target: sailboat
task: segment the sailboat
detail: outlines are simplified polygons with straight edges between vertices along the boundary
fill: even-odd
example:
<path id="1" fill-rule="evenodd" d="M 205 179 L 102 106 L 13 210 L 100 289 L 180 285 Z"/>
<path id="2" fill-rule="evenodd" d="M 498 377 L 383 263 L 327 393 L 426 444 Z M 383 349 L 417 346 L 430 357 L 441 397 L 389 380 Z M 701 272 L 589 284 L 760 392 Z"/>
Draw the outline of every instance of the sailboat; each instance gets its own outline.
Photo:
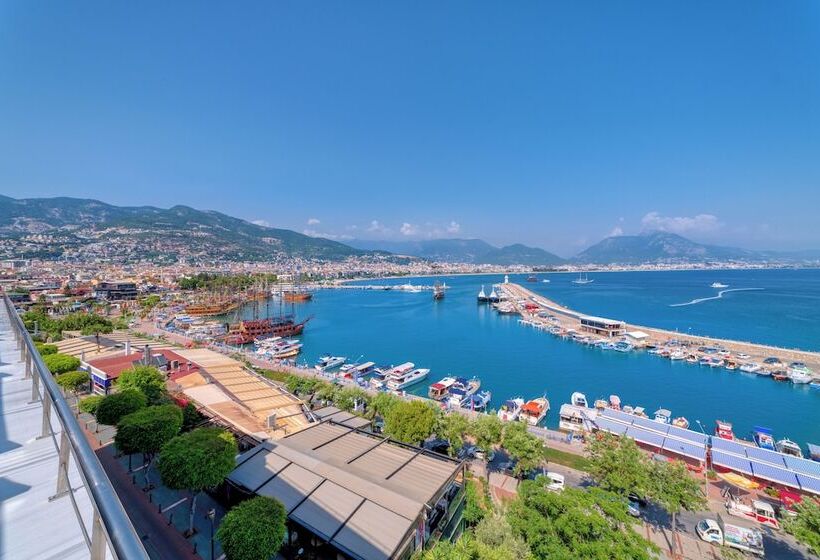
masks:
<path id="1" fill-rule="evenodd" d="M 572 283 L 577 284 L 588 284 L 594 282 L 594 279 L 590 279 L 588 278 L 586 273 L 583 273 L 579 272 L 579 277 L 576 279 L 572 281 Z"/>

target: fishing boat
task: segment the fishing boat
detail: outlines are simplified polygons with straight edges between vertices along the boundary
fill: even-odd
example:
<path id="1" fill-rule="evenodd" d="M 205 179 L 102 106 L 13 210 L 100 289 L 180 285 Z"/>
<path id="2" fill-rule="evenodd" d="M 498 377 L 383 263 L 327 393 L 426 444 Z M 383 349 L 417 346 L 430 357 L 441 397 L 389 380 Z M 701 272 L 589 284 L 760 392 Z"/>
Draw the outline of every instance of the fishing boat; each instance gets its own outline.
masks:
<path id="1" fill-rule="evenodd" d="M 615 410 L 620 410 L 621 408 L 621 401 L 619 396 L 617 395 L 610 395 L 609 398 L 609 407 Z"/>
<path id="2" fill-rule="evenodd" d="M 587 398 L 583 393 L 579 392 L 573 392 L 570 401 L 572 405 L 580 407 L 587 408 L 588 406 L 588 402 Z"/>
<path id="3" fill-rule="evenodd" d="M 690 425 L 689 421 L 684 417 L 677 417 L 672 420 L 672 425 L 683 429 L 688 429 Z"/>
<path id="4" fill-rule="evenodd" d="M 478 412 L 485 412 L 491 399 L 491 392 L 487 390 L 484 390 L 468 396 L 458 404 L 460 407 L 466 409 Z"/>
<path id="5" fill-rule="evenodd" d="M 749 373 L 757 373 L 763 367 L 759 364 L 755 363 L 744 363 L 740 365 L 738 369 L 741 371 Z"/>
<path id="6" fill-rule="evenodd" d="M 445 284 L 440 283 L 437 281 L 433 287 L 433 300 L 439 300 L 444 298 L 446 288 Z"/>
<path id="7" fill-rule="evenodd" d="M 426 368 L 416 368 L 397 376 L 388 377 L 386 380 L 386 384 L 389 389 L 396 391 L 400 391 L 425 379 L 429 375 L 430 370 Z"/>
<path id="8" fill-rule="evenodd" d="M 490 298 L 489 297 L 486 293 L 484 289 L 484 286 L 482 285 L 477 297 L 478 304 L 479 303 L 485 303 L 489 302 Z"/>
<path id="9" fill-rule="evenodd" d="M 321 371 L 326 371 L 340 366 L 345 363 L 347 357 L 334 356 L 328 355 L 324 355 L 318 359 L 315 365 L 315 369 Z"/>
<path id="10" fill-rule="evenodd" d="M 498 418 L 503 421 L 516 421 L 519 416 L 521 408 L 524 404 L 524 400 L 521 398 L 515 398 L 506 401 L 502 404 L 497 413 Z"/>
<path id="11" fill-rule="evenodd" d="M 634 350 L 634 346 L 626 341 L 619 341 L 613 345 L 612 349 L 616 351 L 625 353 Z"/>
<path id="12" fill-rule="evenodd" d="M 735 438 L 733 431 L 733 427 L 731 423 L 717 419 L 715 429 L 715 435 L 723 439 L 730 440 L 734 440 Z"/>
<path id="13" fill-rule="evenodd" d="M 793 362 L 790 366 L 788 372 L 789 377 L 794 384 L 805 384 L 809 383 L 813 380 L 814 374 L 812 370 L 807 367 L 803 362 Z"/>
<path id="14" fill-rule="evenodd" d="M 730 287 L 729 286 L 729 285 L 718 282 L 715 282 L 710 285 L 711 288 L 719 289 L 726 288 Z"/>
<path id="15" fill-rule="evenodd" d="M 579 272 L 579 276 L 577 279 L 573 280 L 572 279 L 572 283 L 582 285 L 589 284 L 594 282 L 594 280 L 588 278 L 586 273 L 583 273 L 583 274 Z"/>
<path id="16" fill-rule="evenodd" d="M 538 425 L 546 415 L 550 407 L 549 402 L 546 397 L 540 397 L 529 401 L 522 406 L 519 415 L 519 420 L 524 421 L 533 426 Z"/>
<path id="17" fill-rule="evenodd" d="M 449 396 L 447 400 L 447 405 L 453 407 L 460 406 L 460 403 L 470 396 L 478 391 L 481 385 L 481 382 L 478 378 L 474 377 L 469 380 L 463 377 L 456 377 L 455 381 L 449 389 Z"/>
<path id="18" fill-rule="evenodd" d="M 488 301 L 491 303 L 497 303 L 500 301 L 500 297 L 497 292 L 496 293 L 495 287 L 493 287 L 488 297 Z"/>
<path id="19" fill-rule="evenodd" d="M 752 437 L 757 446 L 764 449 L 775 451 L 775 442 L 772 430 L 768 428 L 759 426 L 755 426 L 752 433 Z"/>
<path id="20" fill-rule="evenodd" d="M 655 410 L 653 420 L 660 423 L 667 424 L 671 424 L 671 412 L 667 409 L 661 409 Z"/>
<path id="21" fill-rule="evenodd" d="M 771 374 L 772 379 L 776 381 L 786 381 L 790 379 L 790 378 L 787 372 L 783 370 L 779 370 L 775 371 L 772 371 Z"/>
<path id="22" fill-rule="evenodd" d="M 799 445 L 792 441 L 787 438 L 785 438 L 776 442 L 775 447 L 777 451 L 783 454 L 801 458 L 803 457 L 802 451 Z"/>
<path id="23" fill-rule="evenodd" d="M 444 400 L 449 394 L 450 389 L 456 382 L 456 378 L 448 376 L 430 385 L 428 389 L 428 397 L 435 400 Z"/>

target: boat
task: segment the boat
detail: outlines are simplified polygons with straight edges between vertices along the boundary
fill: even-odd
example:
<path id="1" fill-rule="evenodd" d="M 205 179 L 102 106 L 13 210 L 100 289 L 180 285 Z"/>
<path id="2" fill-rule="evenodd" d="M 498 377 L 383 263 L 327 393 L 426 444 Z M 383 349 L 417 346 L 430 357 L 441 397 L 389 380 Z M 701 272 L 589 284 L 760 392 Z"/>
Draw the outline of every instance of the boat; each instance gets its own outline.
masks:
<path id="1" fill-rule="evenodd" d="M 666 424 L 670 424 L 671 420 L 671 412 L 667 409 L 662 409 L 662 408 L 655 411 L 653 420 L 660 423 Z"/>
<path id="2" fill-rule="evenodd" d="M 616 351 L 625 353 L 634 350 L 634 346 L 626 341 L 619 341 L 613 345 L 611 349 Z"/>
<path id="3" fill-rule="evenodd" d="M 497 413 L 498 418 L 503 421 L 516 421 L 520 413 L 521 407 L 525 404 L 523 398 L 515 398 L 506 401 L 502 404 Z"/>
<path id="4" fill-rule="evenodd" d="M 776 442 L 775 445 L 776 450 L 782 454 L 796 457 L 803 458 L 803 454 L 801 449 L 799 445 L 792 441 L 787 438 L 785 438 Z"/>
<path id="5" fill-rule="evenodd" d="M 429 369 L 423 368 L 417 368 L 403 374 L 386 378 L 386 384 L 389 389 L 396 391 L 402 390 L 421 381 L 427 377 L 430 371 Z"/>
<path id="6" fill-rule="evenodd" d="M 225 339 L 226 343 L 234 345 L 242 345 L 251 343 L 258 339 L 269 337 L 288 337 L 300 335 L 303 331 L 310 318 L 310 317 L 298 323 L 294 320 L 293 316 L 282 316 L 278 317 L 264 319 L 244 320 L 231 326 L 228 334 Z"/>
<path id="7" fill-rule="evenodd" d="M 482 285 L 477 297 L 478 304 L 479 303 L 485 303 L 489 302 L 490 298 L 489 297 L 486 293 L 484 289 L 484 286 Z"/>
<path id="8" fill-rule="evenodd" d="M 755 426 L 753 429 L 752 436 L 753 440 L 759 448 L 775 451 L 775 441 L 773 435 L 772 430 L 768 428 L 759 426 Z"/>
<path id="9" fill-rule="evenodd" d="M 458 404 L 462 408 L 472 410 L 478 412 L 485 412 L 491 399 L 491 392 L 487 390 L 484 390 L 468 396 Z"/>
<path id="10" fill-rule="evenodd" d="M 684 417 L 677 417 L 672 420 L 671 424 L 676 427 L 684 429 L 688 429 L 690 425 L 689 421 Z"/>
<path id="11" fill-rule="evenodd" d="M 634 407 L 632 413 L 634 415 L 643 418 L 648 418 L 644 408 L 642 407 Z"/>
<path id="12" fill-rule="evenodd" d="M 744 363 L 740 365 L 738 369 L 741 371 L 749 373 L 757 373 L 763 367 L 759 364 L 755 363 Z"/>
<path id="13" fill-rule="evenodd" d="M 815 444 L 809 443 L 807 445 L 809 453 L 809 458 L 813 461 L 820 462 L 820 446 Z"/>
<path id="14" fill-rule="evenodd" d="M 448 376 L 430 385 L 428 389 L 428 397 L 435 400 L 444 400 L 449 394 L 449 390 L 456 382 L 456 378 Z"/>
<path id="15" fill-rule="evenodd" d="M 481 381 L 478 378 L 474 377 L 469 380 L 463 377 L 456 377 L 455 381 L 449 389 L 449 396 L 447 400 L 448 406 L 453 407 L 460 406 L 463 401 L 468 397 L 476 393 L 479 389 L 481 385 Z"/>
<path id="16" fill-rule="evenodd" d="M 527 282 L 537 282 L 537 276 L 533 274 L 532 274 L 527 277 Z"/>
<path id="17" fill-rule="evenodd" d="M 718 289 L 724 288 L 728 288 L 730 286 L 729 285 L 718 282 L 715 282 L 711 284 L 710 287 Z"/>
<path id="18" fill-rule="evenodd" d="M 586 397 L 583 393 L 579 392 L 573 392 L 570 401 L 572 405 L 580 407 L 587 408 L 588 406 L 588 402 Z"/>
<path id="19" fill-rule="evenodd" d="M 617 395 L 610 395 L 609 398 L 609 407 L 615 410 L 620 410 L 621 406 L 621 401 L 619 396 Z"/>
<path id="20" fill-rule="evenodd" d="M 803 362 L 794 362 L 789 366 L 788 375 L 793 384 L 806 384 L 811 382 L 814 377 L 813 371 L 807 367 Z"/>
<path id="21" fill-rule="evenodd" d="M 522 406 L 519 415 L 519 420 L 524 421 L 533 426 L 537 426 L 546 415 L 550 407 L 549 402 L 546 397 L 540 397 L 529 401 Z"/>
<path id="22" fill-rule="evenodd" d="M 433 287 L 433 299 L 438 300 L 443 299 L 445 295 L 446 285 L 441 283 L 437 281 Z"/>
<path id="23" fill-rule="evenodd" d="M 673 361 L 683 360 L 686 358 L 686 354 L 683 351 L 679 350 L 675 350 L 669 354 L 669 359 Z"/>
<path id="24" fill-rule="evenodd" d="M 544 283 L 550 283 L 550 280 L 548 279 L 542 279 L 541 282 Z"/>
<path id="25" fill-rule="evenodd" d="M 281 359 L 293 357 L 297 355 L 301 352 L 302 344 L 297 342 L 296 344 L 286 345 L 270 351 L 271 356 L 276 359 Z"/>
<path id="26" fill-rule="evenodd" d="M 208 302 L 206 303 L 194 303 L 190 304 L 185 307 L 185 313 L 194 317 L 202 317 L 223 315 L 240 307 L 241 301 L 232 299 Z"/>
<path id="27" fill-rule="evenodd" d="M 493 287 L 488 297 L 488 301 L 491 303 L 497 303 L 500 301 L 500 297 L 497 292 L 496 293 L 495 287 Z"/>
<path id="28" fill-rule="evenodd" d="M 290 291 L 286 291 L 282 293 L 282 299 L 286 302 L 294 303 L 310 301 L 314 295 L 312 293 L 307 291 L 301 290 L 292 290 Z"/>
<path id="29" fill-rule="evenodd" d="M 608 401 L 605 399 L 601 398 L 594 400 L 594 408 L 597 410 L 602 410 L 608 408 Z"/>
<path id="30" fill-rule="evenodd" d="M 579 276 L 577 279 L 573 280 L 572 279 L 572 283 L 581 285 L 593 283 L 595 281 L 593 280 L 588 278 L 586 273 L 583 273 L 583 274 L 579 272 Z"/>
<path id="31" fill-rule="evenodd" d="M 735 438 L 733 431 L 733 427 L 731 423 L 717 419 L 715 429 L 715 435 L 723 439 L 730 440 L 734 440 Z"/>
<path id="32" fill-rule="evenodd" d="M 381 377 L 386 378 L 393 377 L 402 375 L 412 370 L 415 366 L 415 364 L 411 362 L 405 362 L 405 363 L 392 367 L 383 370 L 381 376 Z"/>
<path id="33" fill-rule="evenodd" d="M 340 366 L 345 363 L 347 357 L 334 356 L 328 355 L 324 355 L 318 359 L 315 365 L 315 369 L 321 371 L 326 371 Z"/>
<path id="34" fill-rule="evenodd" d="M 340 368 L 340 372 L 346 377 L 349 377 L 354 380 L 357 380 L 375 371 L 375 362 L 370 362 L 345 364 Z"/>

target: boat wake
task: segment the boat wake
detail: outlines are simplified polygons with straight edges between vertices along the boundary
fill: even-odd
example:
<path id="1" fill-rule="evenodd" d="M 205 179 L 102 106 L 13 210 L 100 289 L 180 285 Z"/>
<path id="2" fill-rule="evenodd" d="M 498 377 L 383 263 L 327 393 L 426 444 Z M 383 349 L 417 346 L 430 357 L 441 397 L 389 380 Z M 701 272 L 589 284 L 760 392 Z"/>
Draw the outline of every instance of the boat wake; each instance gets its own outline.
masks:
<path id="1" fill-rule="evenodd" d="M 734 288 L 732 289 L 727 289 L 719 291 L 716 296 L 701 298 L 694 299 L 688 302 L 675 304 L 670 304 L 670 307 L 676 307 L 693 305 L 701 303 L 707 301 L 712 300 L 721 299 L 725 293 L 741 291 L 757 291 L 765 289 L 763 288 Z"/>

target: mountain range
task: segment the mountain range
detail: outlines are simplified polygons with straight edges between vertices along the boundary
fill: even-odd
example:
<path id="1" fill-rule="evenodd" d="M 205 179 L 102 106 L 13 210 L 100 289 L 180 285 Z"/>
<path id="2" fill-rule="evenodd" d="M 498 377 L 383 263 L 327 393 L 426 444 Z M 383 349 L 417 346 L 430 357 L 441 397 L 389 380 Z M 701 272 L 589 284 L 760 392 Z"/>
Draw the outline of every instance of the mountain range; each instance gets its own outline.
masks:
<path id="1" fill-rule="evenodd" d="M 293 257 L 324 260 L 341 260 L 352 256 L 399 255 L 437 261 L 506 266 L 516 265 L 547 267 L 569 264 L 589 264 L 698 263 L 716 261 L 804 263 L 820 261 L 820 251 L 781 252 L 757 251 L 698 243 L 673 233 L 656 231 L 641 234 L 608 237 L 567 260 L 543 249 L 518 244 L 496 247 L 480 239 L 440 239 L 416 241 L 388 241 L 354 240 L 344 243 L 256 224 L 215 211 L 204 211 L 185 206 L 164 209 L 150 206 L 121 207 L 94 200 L 63 197 L 22 199 L 0 196 L 0 257 L 87 258 L 173 262 L 180 260 L 267 261 Z"/>

